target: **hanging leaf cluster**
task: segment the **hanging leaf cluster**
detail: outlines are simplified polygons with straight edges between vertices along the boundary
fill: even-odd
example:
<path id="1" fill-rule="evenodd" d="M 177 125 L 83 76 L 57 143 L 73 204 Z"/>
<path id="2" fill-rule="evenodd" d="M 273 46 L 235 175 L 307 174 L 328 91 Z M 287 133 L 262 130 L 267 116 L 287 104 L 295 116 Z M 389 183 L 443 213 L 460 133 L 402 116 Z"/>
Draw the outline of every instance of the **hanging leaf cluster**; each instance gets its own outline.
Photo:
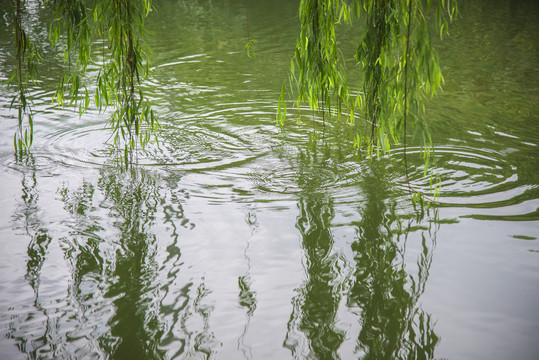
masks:
<path id="1" fill-rule="evenodd" d="M 11 75 L 5 84 L 15 87 L 16 93 L 11 102 L 11 106 L 17 109 L 18 126 L 14 136 L 14 146 L 16 154 L 22 154 L 27 152 L 31 146 L 33 141 L 33 116 L 32 112 L 31 99 L 28 94 L 28 87 L 37 81 L 37 65 L 41 57 L 35 45 L 25 29 L 24 25 L 26 20 L 26 0 L 12 0 L 11 5 L 11 23 L 13 30 L 16 61 Z"/>
<path id="2" fill-rule="evenodd" d="M 104 110 L 110 107 L 114 108 L 109 121 L 112 131 L 112 137 L 126 164 L 131 163 L 139 145 L 143 150 L 157 129 L 159 124 L 149 103 L 144 96 L 139 85 L 142 78 L 147 75 L 149 66 L 148 47 L 144 41 L 145 34 L 144 21 L 151 9 L 151 0 L 47 0 L 41 5 L 51 10 L 54 16 L 50 25 L 49 38 L 53 47 L 57 48 L 64 61 L 66 69 L 53 98 L 55 104 L 63 106 L 77 106 L 81 115 L 88 109 L 92 98 L 84 76 L 90 64 L 100 66 L 93 99 L 100 110 Z M 13 7 L 15 36 L 23 40 L 16 42 L 18 63 L 10 82 L 18 86 L 19 94 L 13 101 L 19 108 L 19 130 L 15 136 L 16 149 L 29 148 L 31 144 L 32 125 L 31 110 L 25 96 L 28 79 L 37 79 L 35 68 L 39 54 L 23 30 L 24 6 L 28 0 L 13 0 Z M 28 142 L 22 138 L 21 114 L 28 114 L 30 129 Z M 23 75 L 23 62 L 27 62 L 26 80 Z M 98 57 L 102 61 L 94 61 Z"/>
<path id="3" fill-rule="evenodd" d="M 348 90 L 346 82 L 346 75 L 343 56 L 337 45 L 335 27 L 338 22 L 340 5 L 340 0 L 303 0 L 300 5 L 299 12 L 301 27 L 293 57 L 290 63 L 290 72 L 289 81 L 290 89 L 297 94 L 296 104 L 299 108 L 301 103 L 307 104 L 312 110 L 316 110 L 320 107 L 331 112 L 332 99 L 336 98 L 339 112 L 348 96 Z M 282 87 L 279 102 L 279 123 L 282 125 L 286 116 L 285 89 L 286 82 Z"/>
<path id="4" fill-rule="evenodd" d="M 297 92 L 296 104 L 307 103 L 313 110 L 325 103 L 325 109 L 331 109 L 331 104 L 336 102 L 339 114 L 345 105 L 351 124 L 357 123 L 358 114 L 362 115 L 364 126 L 354 126 L 355 143 L 358 147 L 366 144 L 367 153 L 373 151 L 379 154 L 389 151 L 392 145 L 406 140 L 408 129 L 420 137 L 426 155 L 432 147 L 432 143 L 425 118 L 423 117 L 425 98 L 433 95 L 443 82 L 437 54 L 431 42 L 432 24 L 441 37 L 447 33 L 449 24 L 457 14 L 456 0 L 351 0 L 301 0 L 299 14 L 301 29 L 291 63 L 289 80 L 292 93 Z M 360 39 L 355 52 L 355 62 L 363 80 L 362 84 L 348 84 L 347 73 L 335 33 L 335 26 L 341 22 L 351 27 L 357 21 Z M 285 96 L 285 85 L 283 85 L 279 106 L 279 120 L 281 125 L 286 115 Z"/>

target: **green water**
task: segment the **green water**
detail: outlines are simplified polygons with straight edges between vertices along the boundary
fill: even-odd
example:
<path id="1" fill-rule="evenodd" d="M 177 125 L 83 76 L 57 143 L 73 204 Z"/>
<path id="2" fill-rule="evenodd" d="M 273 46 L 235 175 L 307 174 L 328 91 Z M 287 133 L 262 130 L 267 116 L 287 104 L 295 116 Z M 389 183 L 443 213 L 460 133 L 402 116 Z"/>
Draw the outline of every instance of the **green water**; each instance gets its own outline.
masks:
<path id="1" fill-rule="evenodd" d="M 533 1 L 460 1 L 461 15 L 447 39 L 437 45 L 445 78 L 444 92 L 425 105 L 436 147 L 435 161 L 442 184 L 439 208 L 426 213 L 414 211 L 406 190 L 400 150 L 373 162 L 355 154 L 345 125 L 323 125 L 322 115 L 291 109 L 284 131 L 275 126 L 277 102 L 298 31 L 297 1 L 247 1 L 250 37 L 256 40 L 256 58 L 247 58 L 243 48 L 247 40 L 245 1 L 158 1 L 148 20 L 149 42 L 153 50 L 151 72 L 143 87 L 161 120 L 160 144 L 139 157 L 139 166 L 130 173 L 115 167 L 109 156 L 107 115 L 91 110 L 80 119 L 75 111 L 54 109 L 49 102 L 62 68 L 52 52 L 44 51 L 41 82 L 32 89 L 35 106 L 35 139 L 31 155 L 18 161 L 13 155 L 12 138 L 18 120 L 9 107 L 11 92 L 0 87 L 0 332 L 0 359 L 387 359 L 428 356 L 438 359 L 536 359 L 539 352 L 539 67 L 539 6 Z M 10 34 L 3 22 L 0 28 L 0 77 L 5 80 L 14 61 Z M 412 148 L 410 176 L 413 186 L 429 194 L 429 181 L 424 179 L 421 158 Z M 358 34 L 342 28 L 342 39 L 351 53 Z M 31 33 L 46 40 L 46 28 L 37 17 Z M 316 141 L 309 137 L 314 124 L 318 131 Z"/>

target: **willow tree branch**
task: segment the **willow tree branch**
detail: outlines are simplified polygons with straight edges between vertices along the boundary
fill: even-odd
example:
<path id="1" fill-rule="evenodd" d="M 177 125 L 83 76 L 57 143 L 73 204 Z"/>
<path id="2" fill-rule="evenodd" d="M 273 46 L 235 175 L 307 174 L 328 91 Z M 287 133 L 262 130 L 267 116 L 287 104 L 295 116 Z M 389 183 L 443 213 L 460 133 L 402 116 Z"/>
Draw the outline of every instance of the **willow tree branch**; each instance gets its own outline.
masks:
<path id="1" fill-rule="evenodd" d="M 404 108 L 403 131 L 404 159 L 406 182 L 408 185 L 411 193 L 408 173 L 407 154 L 406 131 L 407 127 L 408 101 L 408 67 L 409 51 L 410 37 L 412 6 L 412 0 L 409 0 L 408 13 L 407 34 L 405 54 L 404 73 Z"/>

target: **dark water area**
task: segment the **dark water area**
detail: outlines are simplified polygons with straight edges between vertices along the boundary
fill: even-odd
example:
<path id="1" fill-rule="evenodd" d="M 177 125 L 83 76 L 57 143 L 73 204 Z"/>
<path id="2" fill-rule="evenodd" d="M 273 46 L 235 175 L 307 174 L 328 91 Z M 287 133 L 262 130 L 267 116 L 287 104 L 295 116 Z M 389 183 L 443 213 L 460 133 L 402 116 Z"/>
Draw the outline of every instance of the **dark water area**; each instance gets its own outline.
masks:
<path id="1" fill-rule="evenodd" d="M 108 115 L 91 109 L 81 118 L 75 110 L 54 108 L 50 100 L 62 71 L 61 62 L 50 49 L 44 51 L 39 83 L 31 88 L 35 112 L 35 139 L 30 156 L 17 159 L 12 152 L 18 114 L 9 108 L 12 92 L 4 86 L 0 90 L 0 359 L 385 359 L 408 358 L 463 359 L 536 359 L 539 352 L 539 63 L 539 5 L 534 1 L 460 1 L 460 16 L 443 41 L 435 40 L 446 82 L 442 92 L 424 105 L 435 144 L 434 171 L 441 181 L 439 205 L 427 212 L 414 209 L 406 188 L 401 147 L 377 160 L 366 159 L 354 150 L 346 122 L 324 123 L 323 115 L 290 106 L 285 128 L 276 127 L 277 102 L 299 29 L 297 10 L 299 1 L 158 1 L 147 21 L 153 64 L 142 86 L 160 118 L 159 146 L 151 144 L 133 171 L 122 170 L 111 161 Z M 5 82 L 14 63 L 11 34 L 4 21 L 0 28 L 0 79 Z M 430 179 L 424 179 L 422 157 L 414 146 L 410 151 L 410 178 L 414 187 L 431 196 Z M 47 40 L 46 24 L 36 7 L 31 30 L 33 36 Z M 341 28 L 344 49 L 352 54 L 359 30 Z M 256 57 L 248 58 L 243 47 L 249 38 L 256 40 Z"/>

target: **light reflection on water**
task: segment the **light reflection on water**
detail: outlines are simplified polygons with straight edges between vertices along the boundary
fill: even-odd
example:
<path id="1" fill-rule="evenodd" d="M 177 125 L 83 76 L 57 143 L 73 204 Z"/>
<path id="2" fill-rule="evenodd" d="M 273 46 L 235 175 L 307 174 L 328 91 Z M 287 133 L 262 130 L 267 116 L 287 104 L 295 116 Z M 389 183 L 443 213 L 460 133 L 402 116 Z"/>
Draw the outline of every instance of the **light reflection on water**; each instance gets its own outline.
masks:
<path id="1" fill-rule="evenodd" d="M 295 20 L 296 2 L 248 2 L 250 33 L 257 41 L 257 57 L 249 60 L 242 50 L 246 36 L 244 4 L 199 1 L 160 3 L 151 26 L 154 64 L 144 90 L 154 103 L 162 125 L 159 146 L 152 145 L 134 172 L 123 172 L 110 163 L 106 114 L 91 112 L 80 118 L 71 110 L 54 109 L 48 100 L 55 86 L 50 80 L 35 88 L 36 138 L 31 156 L 15 160 L 10 143 L 16 124 L 15 114 L 8 109 L 9 95 L 3 87 L 0 94 L 1 134 L 0 154 L 3 195 L 0 199 L 0 328 L 5 336 L 0 341 L 0 352 L 9 358 L 210 358 L 227 359 L 420 357 L 485 359 L 499 356 L 532 359 L 538 351 L 534 336 L 539 333 L 538 296 L 539 180 L 537 170 L 537 66 L 516 56 L 530 54 L 530 36 L 538 31 L 517 8 L 523 26 L 520 31 L 510 23 L 512 38 L 504 45 L 514 52 L 506 69 L 491 55 L 501 51 L 491 42 L 477 43 L 476 37 L 493 35 L 480 29 L 496 12 L 466 1 L 452 38 L 441 44 L 440 56 L 446 69 L 446 89 L 427 108 L 437 149 L 433 157 L 442 186 L 439 210 L 427 213 L 415 212 L 409 203 L 401 162 L 402 148 L 375 162 L 354 153 L 346 123 L 324 125 L 321 115 L 291 108 L 287 126 L 281 130 L 275 126 L 276 103 L 297 30 Z M 409 148 L 410 177 L 413 187 L 432 196 L 430 180 L 423 177 L 422 160 L 416 148 Z M 2 77 L 10 59 L 0 55 Z M 308 135 L 314 125 L 318 131 L 316 140 Z M 294 123 L 301 113 L 302 124 Z"/>

